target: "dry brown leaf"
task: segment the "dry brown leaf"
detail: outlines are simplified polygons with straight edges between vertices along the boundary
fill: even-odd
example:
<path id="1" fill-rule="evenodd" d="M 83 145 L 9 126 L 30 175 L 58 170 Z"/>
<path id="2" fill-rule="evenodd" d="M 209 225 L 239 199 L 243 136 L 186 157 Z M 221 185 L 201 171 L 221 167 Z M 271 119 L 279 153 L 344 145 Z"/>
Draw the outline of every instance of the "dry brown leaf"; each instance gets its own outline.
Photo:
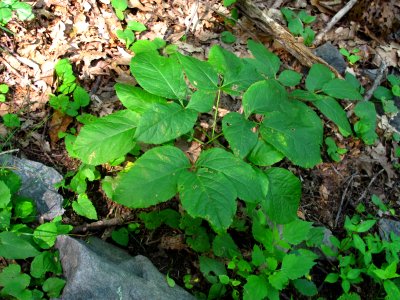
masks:
<path id="1" fill-rule="evenodd" d="M 65 132 L 71 123 L 73 119 L 69 116 L 59 111 L 55 111 L 50 122 L 49 129 L 49 133 L 51 144 L 52 147 L 56 146 L 55 145 L 59 140 L 59 135 L 58 137 L 59 132 Z"/>

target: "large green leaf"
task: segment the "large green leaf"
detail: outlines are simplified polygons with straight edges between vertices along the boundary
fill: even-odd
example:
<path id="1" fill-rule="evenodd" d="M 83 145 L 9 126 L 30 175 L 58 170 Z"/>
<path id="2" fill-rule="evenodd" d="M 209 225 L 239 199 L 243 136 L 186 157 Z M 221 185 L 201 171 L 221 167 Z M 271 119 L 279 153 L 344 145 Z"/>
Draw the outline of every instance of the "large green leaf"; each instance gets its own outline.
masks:
<path id="1" fill-rule="evenodd" d="M 370 102 L 360 102 L 355 106 L 354 110 L 355 114 L 359 117 L 359 121 L 354 125 L 354 129 L 357 135 L 363 139 L 366 144 L 371 145 L 375 142 L 378 137 L 375 131 L 376 127 L 376 120 L 377 116 L 374 104 Z"/>
<path id="2" fill-rule="evenodd" d="M 229 143 L 231 149 L 236 156 L 243 158 L 247 156 L 257 142 L 258 138 L 256 133 L 252 131 L 256 124 L 251 121 L 246 120 L 243 115 L 236 112 L 232 112 L 226 115 L 225 115 L 222 121 L 222 129 L 225 137 Z"/>
<path id="3" fill-rule="evenodd" d="M 319 98 L 320 100 L 312 102 L 314 106 L 318 108 L 326 117 L 335 123 L 338 127 L 341 133 L 346 137 L 350 135 L 352 131 L 349 121 L 348 121 L 346 113 L 342 107 L 338 102 L 338 101 L 331 97 L 327 96 L 320 96 Z"/>
<path id="4" fill-rule="evenodd" d="M 314 262 L 312 257 L 306 255 L 302 255 L 288 254 L 283 259 L 282 263 L 281 272 L 285 274 L 289 279 L 293 280 L 299 278 L 308 274 L 311 269 L 316 263 Z"/>
<path id="5" fill-rule="evenodd" d="M 223 75 L 223 81 L 221 89 L 228 94 L 237 95 L 242 91 L 246 89 L 253 83 L 263 79 L 258 73 L 253 65 L 248 62 L 252 61 L 254 60 L 247 60 L 238 58 L 235 54 L 229 51 L 224 49 L 220 45 L 215 45 L 210 49 L 208 62 L 211 64 L 218 73 Z"/>
<path id="6" fill-rule="evenodd" d="M 152 94 L 146 91 L 141 88 L 125 84 L 117 83 L 114 87 L 117 95 L 119 99 L 125 107 L 136 112 L 140 114 L 153 107 L 155 103 L 167 104 L 167 102 L 165 98 L 158 96 Z"/>
<path id="7" fill-rule="evenodd" d="M 272 146 L 261 139 L 258 139 L 258 140 L 255 146 L 251 151 L 248 157 L 248 160 L 254 164 L 260 166 L 269 166 L 274 164 L 280 161 L 285 157 L 282 153 L 277 150 Z"/>
<path id="8" fill-rule="evenodd" d="M 218 89 L 218 74 L 213 68 L 210 63 L 198 59 L 193 57 L 185 56 L 177 52 L 176 54 L 179 60 L 182 65 L 187 76 L 192 85 L 197 88 L 203 90 L 210 90 L 214 91 Z"/>
<path id="9" fill-rule="evenodd" d="M 244 289 L 243 294 L 243 300 L 265 299 L 266 299 L 270 292 L 271 287 L 267 279 L 264 275 L 251 275 L 246 278 L 247 282 L 244 286 L 243 289 Z"/>
<path id="10" fill-rule="evenodd" d="M 214 148 L 203 152 L 202 152 L 196 163 L 196 166 L 212 169 L 212 170 L 223 173 L 233 184 L 237 192 L 238 197 L 243 200 L 248 202 L 257 203 L 264 199 L 269 185 L 261 177 L 251 166 L 235 156 L 231 153 L 219 148 Z"/>
<path id="11" fill-rule="evenodd" d="M 216 232 L 224 232 L 231 224 L 237 208 L 236 199 L 237 196 L 235 188 L 229 179 L 221 173 L 219 173 L 200 168 L 195 174 L 188 171 L 183 172 L 179 180 L 179 192 L 183 208 L 193 217 L 199 217 L 205 219 L 209 222 Z"/>
<path id="12" fill-rule="evenodd" d="M 260 132 L 263 139 L 273 146 L 279 151 L 286 155 L 294 164 L 307 168 L 312 167 L 321 162 L 320 148 L 322 144 L 323 132 L 323 127 L 321 121 L 314 111 L 302 102 L 292 102 L 290 109 L 283 112 L 272 112 L 266 115 L 264 120 L 260 128 Z"/>
<path id="13" fill-rule="evenodd" d="M 305 85 L 307 90 L 311 92 L 322 89 L 325 83 L 329 82 L 331 80 L 335 77 L 333 73 L 327 66 L 320 64 L 313 64 L 313 65 L 310 69 L 305 81 Z"/>
<path id="14" fill-rule="evenodd" d="M 353 87 L 353 85 L 346 81 L 341 79 L 336 78 L 324 84 L 322 91 L 326 93 L 328 95 L 332 97 L 340 99 L 357 100 L 363 100 L 362 96 L 357 89 Z"/>
<path id="15" fill-rule="evenodd" d="M 91 123 L 84 126 L 81 130 L 73 146 L 74 153 L 85 163 L 95 165 L 105 163 L 120 157 L 126 154 L 135 146 L 134 137 L 139 116 L 134 112 L 127 110 L 122 110 L 107 116 L 97 119 Z"/>
<path id="16" fill-rule="evenodd" d="M 7 259 L 25 259 L 29 257 L 33 257 L 41 253 L 34 247 L 34 246 L 25 239 L 12 232 L 5 231 L 0 233 L 0 256 Z"/>
<path id="17" fill-rule="evenodd" d="M 271 219 L 280 224 L 286 224 L 296 219 L 297 215 L 297 211 L 301 196 L 301 182 L 295 175 L 288 170 L 281 168 L 270 168 L 265 173 L 269 181 L 269 187 L 266 199 L 261 204 Z"/>
<path id="18" fill-rule="evenodd" d="M 187 109 L 173 102 L 164 105 L 162 104 L 156 104 L 150 109 L 145 112 L 140 120 L 136 130 L 135 138 L 139 141 L 151 144 L 161 144 L 176 138 L 190 131 L 193 127 L 197 118 L 197 112 L 191 109 Z"/>
<path id="19" fill-rule="evenodd" d="M 140 85 L 147 91 L 153 94 L 170 99 L 184 99 L 186 95 L 186 84 L 184 78 L 182 66 L 174 59 L 161 56 L 156 51 L 151 51 L 149 52 L 142 52 L 135 55 L 130 64 L 131 71 Z"/>
<path id="20" fill-rule="evenodd" d="M 251 52 L 256 60 L 256 66 L 259 72 L 264 73 L 267 77 L 274 78 L 280 68 L 281 62 L 278 56 L 268 50 L 263 44 L 256 42 L 252 40 L 248 40 L 248 47 Z"/>
<path id="21" fill-rule="evenodd" d="M 270 79 L 257 82 L 250 86 L 248 90 L 244 93 L 242 102 L 244 111 L 246 117 L 250 116 L 253 113 L 258 113 L 262 114 L 271 112 L 276 111 L 281 111 L 285 109 L 290 104 L 288 100 L 288 95 L 285 88 L 277 81 L 273 79 Z"/>
<path id="22" fill-rule="evenodd" d="M 211 111 L 213 107 L 215 96 L 216 98 L 216 93 L 214 92 L 205 91 L 201 90 L 198 90 L 193 93 L 187 106 L 186 107 L 187 109 L 191 109 L 201 113 L 205 113 Z"/>
<path id="23" fill-rule="evenodd" d="M 112 199 L 116 202 L 131 208 L 145 208 L 168 200 L 174 196 L 177 192 L 177 182 L 182 170 L 190 168 L 189 160 L 181 150 L 172 146 L 164 146 L 154 148 L 148 151 L 141 156 L 128 171 L 120 173 L 115 182 L 115 188 Z"/>

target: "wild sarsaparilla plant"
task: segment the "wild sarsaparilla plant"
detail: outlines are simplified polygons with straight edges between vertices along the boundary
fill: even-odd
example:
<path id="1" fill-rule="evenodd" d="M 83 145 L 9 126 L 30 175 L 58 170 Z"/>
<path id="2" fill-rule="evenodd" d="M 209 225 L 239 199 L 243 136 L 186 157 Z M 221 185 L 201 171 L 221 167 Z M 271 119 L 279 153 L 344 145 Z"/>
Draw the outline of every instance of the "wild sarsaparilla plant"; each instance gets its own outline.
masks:
<path id="1" fill-rule="evenodd" d="M 362 100 L 359 82 L 350 76 L 345 80 L 335 78 L 333 73 L 324 65 L 314 65 L 305 79 L 306 90 L 292 89 L 300 84 L 303 75 L 290 70 L 280 72 L 281 60 L 261 44 L 250 40 L 247 45 L 254 58 L 240 58 L 216 44 L 210 50 L 207 62 L 170 50 L 168 56 L 163 56 L 158 46 L 138 49 L 129 67 L 140 87 L 117 83 L 115 87 L 117 94 L 125 109 L 95 120 L 82 128 L 73 145 L 73 153 L 87 165 L 100 165 L 132 154 L 137 158 L 114 178 L 106 177 L 103 181 L 103 188 L 114 201 L 131 208 L 144 208 L 179 197 L 182 207 L 190 217 L 205 219 L 217 234 L 224 235 L 233 224 L 239 199 L 250 212 L 249 216 L 261 216 L 276 224 L 288 224 L 297 220 L 296 214 L 301 196 L 301 182 L 290 170 L 272 166 L 285 158 L 301 167 L 310 168 L 321 162 L 321 147 L 323 140 L 323 119 L 327 119 L 336 124 L 343 136 L 352 135 L 352 128 L 338 99 Z M 262 278 L 251 277 L 251 282 L 256 283 L 274 274 L 274 284 L 267 285 L 271 292 L 285 287 L 290 280 L 296 280 L 307 273 L 312 266 L 314 258 L 308 252 L 294 251 L 287 247 L 288 258 L 282 260 L 282 255 Z M 194 162 L 174 143 L 179 139 L 189 141 L 195 139 L 197 131 L 202 131 L 206 138 L 196 141 L 201 143 L 201 152 Z M 243 112 L 229 112 L 220 120 L 218 112 L 221 105 L 221 98 L 227 95 L 241 102 Z M 296 260 L 307 257 L 309 264 L 294 276 L 288 274 L 286 269 Z M 375 129 L 373 122 L 363 122 L 356 133 L 362 138 Z M 209 129 L 200 127 L 200 117 L 203 113 L 209 115 L 212 123 Z M 236 284 L 223 277 L 223 284 Z M 138 146 L 148 150 L 137 153 Z M 249 272 L 261 264 L 258 260 Z M 322 120 L 315 110 L 324 115 Z M 264 252 L 261 244 L 258 253 Z M 364 118 L 361 112 L 359 123 Z"/>

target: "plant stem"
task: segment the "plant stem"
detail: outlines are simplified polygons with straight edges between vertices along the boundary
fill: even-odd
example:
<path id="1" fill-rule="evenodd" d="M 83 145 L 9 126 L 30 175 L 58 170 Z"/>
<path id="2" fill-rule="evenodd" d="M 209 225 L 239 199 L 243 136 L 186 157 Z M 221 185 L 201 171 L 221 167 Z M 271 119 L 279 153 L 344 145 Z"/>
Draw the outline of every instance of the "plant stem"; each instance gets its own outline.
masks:
<path id="1" fill-rule="evenodd" d="M 215 111 L 214 114 L 214 118 L 212 127 L 212 131 L 211 140 L 213 140 L 214 139 L 215 129 L 217 121 L 218 111 L 220 99 L 221 91 L 219 88 L 217 98 Z"/>

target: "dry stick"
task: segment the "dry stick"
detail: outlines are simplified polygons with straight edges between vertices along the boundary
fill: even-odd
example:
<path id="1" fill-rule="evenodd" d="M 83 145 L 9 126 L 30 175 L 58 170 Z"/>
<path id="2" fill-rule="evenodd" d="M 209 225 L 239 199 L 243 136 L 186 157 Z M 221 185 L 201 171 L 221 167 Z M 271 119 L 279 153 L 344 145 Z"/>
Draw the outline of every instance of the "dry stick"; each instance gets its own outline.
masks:
<path id="1" fill-rule="evenodd" d="M 373 183 L 382 172 L 386 170 L 382 169 L 378 172 L 378 173 L 374 175 L 374 176 L 369 183 L 366 189 L 364 189 L 364 190 L 360 197 L 358 198 L 357 203 L 361 201 L 366 195 L 369 189 Z"/>
<path id="2" fill-rule="evenodd" d="M 329 30 L 331 30 L 334 25 L 357 3 L 357 0 L 350 0 L 343 8 L 336 13 L 336 14 L 327 25 L 317 36 L 315 39 L 313 44 L 315 45 L 319 45 L 322 39 Z"/>
<path id="3" fill-rule="evenodd" d="M 5 151 L 1 152 L 0 151 L 0 156 L 3 155 L 11 153 L 17 152 L 20 150 L 18 149 L 12 149 L 10 150 Z"/>
<path id="4" fill-rule="evenodd" d="M 279 0 L 275 1 L 275 2 L 272 7 L 273 9 L 277 9 L 282 5 L 285 0 Z"/>
<path id="5" fill-rule="evenodd" d="M 382 59 L 381 63 L 377 72 L 377 74 L 372 86 L 371 87 L 366 93 L 364 97 L 364 101 L 369 101 L 375 91 L 382 81 L 382 79 L 387 67 L 386 62 Z"/>
<path id="6" fill-rule="evenodd" d="M 306 47 L 303 43 L 299 42 L 283 27 L 270 17 L 265 12 L 261 10 L 250 0 L 239 0 L 237 3 L 238 8 L 251 20 L 262 30 L 274 36 L 274 37 L 282 46 L 282 47 L 300 61 L 300 63 L 310 68 L 313 64 L 318 63 L 322 64 L 328 67 L 338 78 L 342 78 L 339 72 L 322 59 L 313 54 L 308 47 Z"/>
<path id="7" fill-rule="evenodd" d="M 352 175 L 349 179 L 349 181 L 347 185 L 341 198 L 341 202 L 335 219 L 334 227 L 336 228 L 339 220 L 339 218 L 341 214 L 345 198 L 346 198 L 347 192 L 355 176 L 356 175 Z"/>
<path id="8" fill-rule="evenodd" d="M 102 220 L 98 221 L 88 224 L 81 225 L 74 228 L 71 233 L 83 233 L 88 231 L 89 230 L 96 230 L 107 227 L 118 226 L 130 221 L 132 220 L 128 218 L 126 219 L 121 217 L 117 217 L 115 218 Z"/>

